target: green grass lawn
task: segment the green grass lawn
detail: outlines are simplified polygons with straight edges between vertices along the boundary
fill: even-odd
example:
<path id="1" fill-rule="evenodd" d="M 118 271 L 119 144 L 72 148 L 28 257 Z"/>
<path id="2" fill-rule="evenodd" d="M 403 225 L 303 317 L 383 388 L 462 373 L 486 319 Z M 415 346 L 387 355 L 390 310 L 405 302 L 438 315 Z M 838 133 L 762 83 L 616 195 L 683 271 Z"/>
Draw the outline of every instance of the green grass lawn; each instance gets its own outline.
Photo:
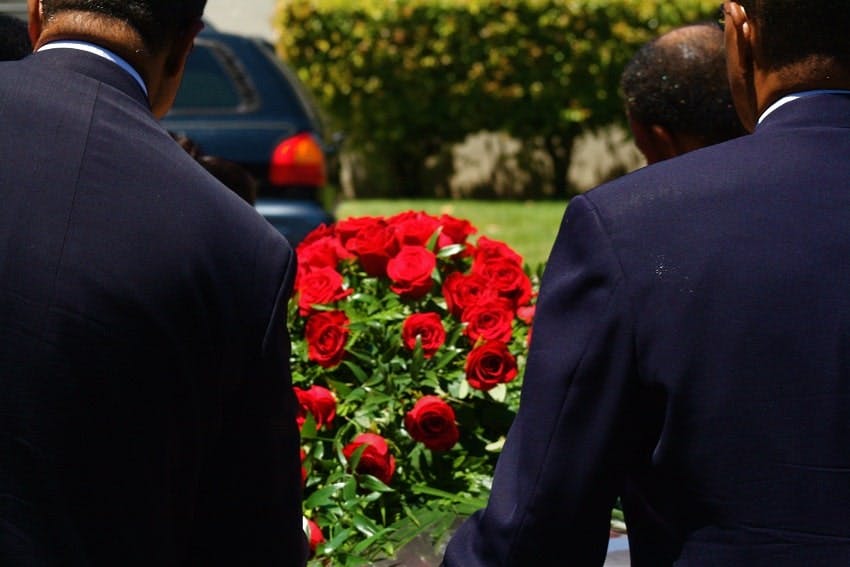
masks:
<path id="1" fill-rule="evenodd" d="M 358 216 L 388 216 L 407 210 L 415 210 L 438 215 L 444 213 L 468 220 L 478 229 L 478 234 L 502 241 L 509 245 L 524 257 L 529 266 L 535 268 L 546 261 L 557 233 L 566 205 L 558 201 L 521 202 L 459 200 L 369 200 L 344 201 L 337 207 L 336 216 L 340 219 Z"/>

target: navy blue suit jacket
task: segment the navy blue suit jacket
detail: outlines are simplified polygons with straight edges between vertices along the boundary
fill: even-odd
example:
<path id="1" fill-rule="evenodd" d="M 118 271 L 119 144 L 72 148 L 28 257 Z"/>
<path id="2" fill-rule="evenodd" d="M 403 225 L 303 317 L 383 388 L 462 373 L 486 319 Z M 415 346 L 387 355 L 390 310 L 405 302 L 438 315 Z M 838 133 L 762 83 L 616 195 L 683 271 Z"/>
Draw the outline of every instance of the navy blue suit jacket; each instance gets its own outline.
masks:
<path id="1" fill-rule="evenodd" d="M 61 48 L 0 65 L 0 356 L 0 565 L 299 565 L 305 562 L 306 549 L 301 527 L 299 442 L 288 365 L 289 341 L 285 311 L 295 272 L 294 254 L 285 240 L 255 211 L 196 164 L 155 120 L 139 85 L 116 64 L 87 53 Z"/>
<path id="2" fill-rule="evenodd" d="M 464 523 L 449 544 L 444 561 L 447 566 L 603 565 L 611 506 L 625 493 L 632 566 L 850 566 L 850 96 L 822 95 L 789 103 L 768 116 L 752 135 L 649 166 L 572 200 L 545 271 L 519 411 L 499 461 L 488 506 Z"/>

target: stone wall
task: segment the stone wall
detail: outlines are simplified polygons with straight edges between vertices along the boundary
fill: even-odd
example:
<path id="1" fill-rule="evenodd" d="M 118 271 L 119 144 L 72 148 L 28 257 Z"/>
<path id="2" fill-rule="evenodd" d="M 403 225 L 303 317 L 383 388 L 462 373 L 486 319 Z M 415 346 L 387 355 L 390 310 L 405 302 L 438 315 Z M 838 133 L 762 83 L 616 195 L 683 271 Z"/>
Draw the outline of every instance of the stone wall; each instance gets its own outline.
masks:
<path id="1" fill-rule="evenodd" d="M 205 12 L 206 20 L 220 30 L 242 34 L 263 37 L 272 41 L 275 35 L 272 25 L 272 17 L 274 12 L 275 0 L 208 0 Z"/>

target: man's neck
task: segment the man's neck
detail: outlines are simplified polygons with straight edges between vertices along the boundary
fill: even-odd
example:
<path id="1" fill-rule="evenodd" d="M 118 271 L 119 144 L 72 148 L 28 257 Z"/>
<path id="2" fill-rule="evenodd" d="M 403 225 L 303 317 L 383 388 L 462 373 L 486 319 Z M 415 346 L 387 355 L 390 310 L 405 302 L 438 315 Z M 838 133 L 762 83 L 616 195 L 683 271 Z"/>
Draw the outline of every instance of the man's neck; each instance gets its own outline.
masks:
<path id="1" fill-rule="evenodd" d="M 34 46 L 36 50 L 48 43 L 61 40 L 81 41 L 99 46 L 115 54 L 130 64 L 138 73 L 149 88 L 155 75 L 154 57 L 152 57 L 140 35 L 126 22 L 92 14 L 87 12 L 61 11 L 51 17 L 49 22 L 45 24 Z"/>
<path id="2" fill-rule="evenodd" d="M 769 107 L 784 97 L 797 93 L 819 90 L 831 91 L 838 90 L 850 90 L 850 72 L 842 65 L 831 59 L 811 59 L 799 64 L 791 65 L 775 71 L 756 73 L 756 81 L 758 97 L 757 103 L 758 115 L 762 115 Z"/>
<path id="3" fill-rule="evenodd" d="M 74 40 L 56 40 L 41 45 L 35 52 L 41 52 L 54 49 L 73 49 L 88 52 L 110 61 L 116 64 L 129 74 L 139 85 L 147 98 L 148 92 L 147 87 L 143 80 L 136 70 L 125 60 L 113 52 L 93 43 Z"/>

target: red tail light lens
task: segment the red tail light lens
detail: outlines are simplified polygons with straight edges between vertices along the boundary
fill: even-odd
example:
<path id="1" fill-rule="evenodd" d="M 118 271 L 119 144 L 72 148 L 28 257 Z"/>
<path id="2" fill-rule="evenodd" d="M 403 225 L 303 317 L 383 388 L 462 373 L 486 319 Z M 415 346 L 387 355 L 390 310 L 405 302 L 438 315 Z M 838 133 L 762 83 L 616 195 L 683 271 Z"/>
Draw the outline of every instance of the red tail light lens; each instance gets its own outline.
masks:
<path id="1" fill-rule="evenodd" d="M 269 175 L 270 182 L 274 185 L 290 185 L 322 187 L 326 180 L 324 152 L 314 137 L 308 133 L 302 133 L 281 142 L 272 153 Z"/>

